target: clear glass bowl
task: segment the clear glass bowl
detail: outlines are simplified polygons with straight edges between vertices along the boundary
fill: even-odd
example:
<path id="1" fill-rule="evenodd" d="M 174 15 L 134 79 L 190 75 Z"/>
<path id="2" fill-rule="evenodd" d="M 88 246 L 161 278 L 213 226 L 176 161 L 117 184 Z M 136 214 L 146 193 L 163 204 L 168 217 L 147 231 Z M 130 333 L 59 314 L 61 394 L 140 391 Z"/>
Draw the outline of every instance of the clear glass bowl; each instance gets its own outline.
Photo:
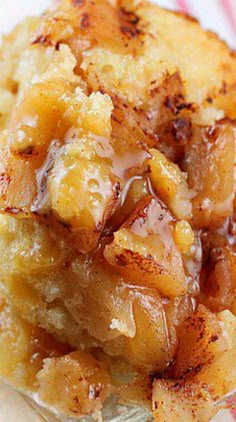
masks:
<path id="1" fill-rule="evenodd" d="M 114 398 L 108 401 L 102 413 L 97 414 L 90 417 L 72 418 L 64 418 L 58 415 L 54 415 L 48 410 L 43 408 L 32 399 L 12 389 L 8 386 L 4 384 L 0 384 L 0 422 L 7 422 L 13 421 L 22 422 L 100 422 L 151 422 L 153 419 L 151 413 L 145 408 L 134 406 L 123 406 L 118 404 L 117 399 Z M 236 418 L 230 410 L 222 410 L 211 422 L 235 422 Z M 231 395 L 230 400 L 231 404 L 235 400 L 235 409 L 236 407 L 236 395 Z"/>

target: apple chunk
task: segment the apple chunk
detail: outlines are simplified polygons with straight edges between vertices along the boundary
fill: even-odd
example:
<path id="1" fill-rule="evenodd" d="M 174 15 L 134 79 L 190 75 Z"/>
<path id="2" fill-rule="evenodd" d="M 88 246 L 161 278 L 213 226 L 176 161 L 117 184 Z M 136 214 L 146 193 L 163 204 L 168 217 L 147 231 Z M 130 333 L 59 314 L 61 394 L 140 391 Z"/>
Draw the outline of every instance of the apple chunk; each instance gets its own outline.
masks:
<path id="1" fill-rule="evenodd" d="M 147 196 L 137 204 L 136 208 L 128 219 L 114 235 L 114 240 L 105 248 L 104 255 L 108 262 L 115 267 L 122 274 L 129 278 L 132 283 L 145 286 L 154 287 L 162 293 L 168 296 L 178 296 L 186 293 L 187 288 L 184 270 L 181 253 L 174 241 L 173 232 L 175 222 L 165 205 L 159 200 L 152 196 Z"/>
<path id="2" fill-rule="evenodd" d="M 170 380 L 160 379 L 155 380 L 153 386 L 153 409 L 154 419 L 160 422 L 181 422 L 185 420 L 189 422 L 209 422 L 214 415 L 224 406 L 223 401 L 224 397 L 235 389 L 236 363 L 235 335 L 236 331 L 236 319 L 229 311 L 225 311 L 219 314 L 213 314 L 205 308 L 200 306 L 195 314 L 184 322 L 179 348 L 177 355 L 176 370 L 174 378 Z M 187 367 L 193 367 L 188 373 L 184 372 Z"/>
<path id="3" fill-rule="evenodd" d="M 54 406 L 58 411 L 71 416 L 78 416 L 92 413 L 101 410 L 103 401 L 108 397 L 111 391 L 111 378 L 101 363 L 96 360 L 90 355 L 84 352 L 77 351 L 58 358 L 46 359 L 42 370 L 38 373 L 39 389 L 39 395 L 41 400 L 46 403 Z"/>
<path id="4" fill-rule="evenodd" d="M 196 128 L 191 141 L 187 147 L 185 159 L 185 169 L 188 174 L 189 187 L 195 191 L 195 196 L 193 199 L 193 217 L 194 227 L 201 228 L 209 227 L 213 228 L 218 227 L 224 222 L 225 218 L 232 216 L 233 212 L 234 190 L 235 144 L 236 135 L 235 129 L 233 125 L 229 123 L 220 123 L 214 126 Z"/>

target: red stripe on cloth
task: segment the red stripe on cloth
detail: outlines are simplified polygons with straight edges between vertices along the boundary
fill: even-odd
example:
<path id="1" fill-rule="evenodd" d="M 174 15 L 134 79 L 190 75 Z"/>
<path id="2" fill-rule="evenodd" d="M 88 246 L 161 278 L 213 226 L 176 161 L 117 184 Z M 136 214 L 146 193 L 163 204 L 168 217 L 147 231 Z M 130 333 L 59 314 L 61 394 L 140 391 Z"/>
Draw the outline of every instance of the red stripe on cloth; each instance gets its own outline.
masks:
<path id="1" fill-rule="evenodd" d="M 177 0 L 176 3 L 177 3 L 177 7 L 179 8 L 181 12 L 188 14 L 190 13 L 190 9 L 188 3 L 188 1 L 186 0 Z"/>
<path id="2" fill-rule="evenodd" d="M 235 409 L 231 409 L 230 412 L 235 421 L 236 421 L 236 409 L 234 408 Z"/>
<path id="3" fill-rule="evenodd" d="M 234 9 L 230 0 L 220 0 L 220 2 L 224 10 L 226 16 L 235 33 L 236 33 L 236 13 Z"/>
<path id="4" fill-rule="evenodd" d="M 234 418 L 236 422 L 236 395 L 235 395 L 229 399 L 227 400 L 229 401 L 227 401 L 230 406 L 230 412 L 233 417 L 234 417 Z"/>

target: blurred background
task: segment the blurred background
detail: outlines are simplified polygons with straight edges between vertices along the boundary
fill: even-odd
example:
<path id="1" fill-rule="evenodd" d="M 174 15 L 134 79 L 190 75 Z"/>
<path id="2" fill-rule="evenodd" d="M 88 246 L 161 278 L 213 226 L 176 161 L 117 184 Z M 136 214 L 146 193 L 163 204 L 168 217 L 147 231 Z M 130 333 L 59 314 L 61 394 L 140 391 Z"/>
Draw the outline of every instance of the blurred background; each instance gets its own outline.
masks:
<path id="1" fill-rule="evenodd" d="M 158 3 L 164 7 L 182 11 L 191 14 L 200 20 L 202 24 L 205 28 L 210 29 L 218 33 L 222 38 L 228 42 L 232 48 L 236 49 L 236 0 L 153 0 L 154 3 Z M 17 23 L 21 17 L 40 13 L 47 7 L 51 0 L 0 0 L 0 31 L 1 33 L 9 31 L 11 27 Z"/>

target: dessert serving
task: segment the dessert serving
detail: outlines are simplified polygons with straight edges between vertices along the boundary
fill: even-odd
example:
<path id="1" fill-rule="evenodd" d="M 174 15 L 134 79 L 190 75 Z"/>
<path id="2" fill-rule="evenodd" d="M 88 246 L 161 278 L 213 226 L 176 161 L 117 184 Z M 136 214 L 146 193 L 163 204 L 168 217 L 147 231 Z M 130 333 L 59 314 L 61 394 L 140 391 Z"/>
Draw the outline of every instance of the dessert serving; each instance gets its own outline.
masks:
<path id="1" fill-rule="evenodd" d="M 62 418 L 90 415 L 99 420 L 106 419 L 104 412 L 111 402 L 125 406 L 138 406 L 147 410 L 144 421 L 153 419 L 160 422 L 208 422 L 227 402 L 224 397 L 236 390 L 236 250 L 235 239 L 236 85 L 236 55 L 215 34 L 203 31 L 194 19 L 185 15 L 168 11 L 142 0 L 60 0 L 40 17 L 26 19 L 3 39 L 0 58 L 0 377 Z"/>

